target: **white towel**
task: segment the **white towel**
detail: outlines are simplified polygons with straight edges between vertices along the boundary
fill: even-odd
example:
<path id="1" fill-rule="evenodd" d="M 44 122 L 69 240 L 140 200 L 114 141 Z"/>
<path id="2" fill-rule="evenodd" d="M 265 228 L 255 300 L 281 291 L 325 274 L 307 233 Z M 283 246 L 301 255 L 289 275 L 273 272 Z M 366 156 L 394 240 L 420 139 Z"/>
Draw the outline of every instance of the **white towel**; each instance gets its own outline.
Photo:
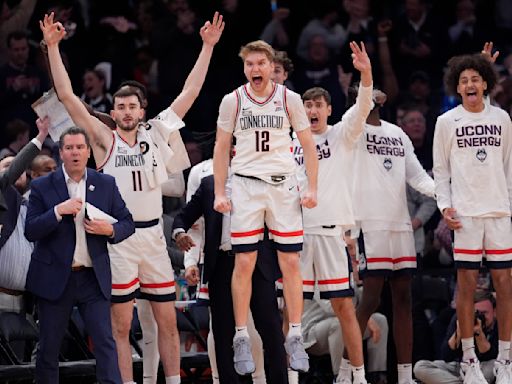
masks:
<path id="1" fill-rule="evenodd" d="M 168 178 L 168 174 L 175 173 L 182 171 L 190 166 L 190 161 L 179 131 L 184 125 L 183 121 L 175 114 L 173 110 L 169 107 L 153 119 L 151 119 L 145 124 L 139 125 L 139 135 L 140 139 L 149 143 L 149 150 L 144 154 L 145 166 L 145 171 L 150 187 L 153 188 L 165 182 Z M 157 166 L 161 164 L 165 165 L 165 167 Z"/>

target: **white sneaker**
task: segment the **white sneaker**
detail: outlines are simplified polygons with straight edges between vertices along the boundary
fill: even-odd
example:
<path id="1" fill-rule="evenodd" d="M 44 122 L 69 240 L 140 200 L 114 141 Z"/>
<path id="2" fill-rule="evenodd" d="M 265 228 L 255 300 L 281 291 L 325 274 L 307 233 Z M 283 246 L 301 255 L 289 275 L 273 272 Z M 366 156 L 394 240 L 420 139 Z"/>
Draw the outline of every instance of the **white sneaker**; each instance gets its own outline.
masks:
<path id="1" fill-rule="evenodd" d="M 507 384 L 512 383 L 512 366 L 510 360 L 500 361 L 502 360 L 496 360 L 494 364 L 494 372 L 496 379 L 495 384 Z"/>
<path id="2" fill-rule="evenodd" d="M 480 365 L 478 359 L 471 359 L 468 361 L 464 361 L 460 363 L 460 374 L 464 384 L 488 384 L 480 368 Z"/>

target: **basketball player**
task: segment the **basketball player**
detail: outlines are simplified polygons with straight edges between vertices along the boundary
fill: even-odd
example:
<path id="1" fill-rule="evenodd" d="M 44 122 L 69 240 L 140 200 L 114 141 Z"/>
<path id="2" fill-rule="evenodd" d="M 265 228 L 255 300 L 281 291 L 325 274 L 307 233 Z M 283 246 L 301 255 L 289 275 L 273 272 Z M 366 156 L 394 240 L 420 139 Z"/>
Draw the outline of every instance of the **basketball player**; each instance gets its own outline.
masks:
<path id="1" fill-rule="evenodd" d="M 354 153 L 353 182 L 353 206 L 355 218 L 361 229 L 360 246 L 359 272 L 363 282 L 363 297 L 356 311 L 360 329 L 365 330 L 370 316 L 377 310 L 384 281 L 389 278 L 392 296 L 394 334 L 397 356 L 398 384 L 410 384 L 414 382 L 412 376 L 412 329 L 411 276 L 416 268 L 416 255 L 411 220 L 408 212 L 406 194 L 406 183 L 423 194 L 434 197 L 434 183 L 419 163 L 410 140 L 400 127 L 380 119 L 379 110 L 386 100 L 386 96 L 382 91 L 374 90 L 375 106 L 369 115 L 365 125 L 363 134 L 358 141 Z M 349 92 L 349 101 L 353 101 L 355 93 L 352 88 Z"/>
<path id="2" fill-rule="evenodd" d="M 454 257 L 457 270 L 457 316 L 459 321 L 463 354 L 461 365 L 461 375 L 466 383 L 486 383 L 476 356 L 473 334 L 474 316 L 473 297 L 482 261 L 490 270 L 496 294 L 499 331 L 498 355 L 495 364 L 496 384 L 512 383 L 512 370 L 510 362 L 510 338 L 512 327 L 512 283 L 510 277 L 512 262 L 512 226 L 511 222 L 512 182 L 510 155 L 512 148 L 512 124 L 509 115 L 504 111 L 485 102 L 484 97 L 492 92 L 497 80 L 492 64 L 485 55 L 476 54 L 455 57 L 449 60 L 445 81 L 448 90 L 462 99 L 462 104 L 440 116 L 437 120 L 434 138 L 433 150 L 437 203 L 449 228 L 454 230 Z"/>
<path id="3" fill-rule="evenodd" d="M 310 209 L 316 206 L 316 196 L 318 160 L 307 117 L 299 95 L 270 80 L 274 68 L 273 61 L 274 52 L 271 46 L 262 41 L 254 41 L 241 48 L 240 55 L 244 63 L 244 72 L 248 82 L 223 98 L 219 111 L 217 137 L 214 151 L 215 209 L 222 213 L 231 211 L 231 233 L 232 247 L 236 254 L 232 286 L 236 332 L 234 338 L 234 358 L 235 368 L 238 373 L 244 375 L 254 371 L 254 364 L 250 351 L 250 342 L 247 330 L 247 320 L 251 291 L 251 279 L 257 255 L 257 243 L 263 237 L 265 223 L 278 251 L 278 259 L 283 276 L 284 294 L 290 319 L 290 328 L 285 343 L 292 369 L 306 372 L 309 368 L 308 357 L 304 350 L 301 337 L 302 287 L 298 254 L 302 247 L 302 222 L 300 205 Z M 303 148 L 308 180 L 308 185 L 300 199 L 295 173 L 295 168 L 289 131 L 292 125 Z M 232 176 L 232 194 L 231 201 L 226 197 L 225 189 L 229 160 L 229 152 L 233 134 L 236 139 L 235 154 L 231 162 Z"/>
<path id="4" fill-rule="evenodd" d="M 113 302 L 112 311 L 114 334 L 118 351 L 120 370 L 124 383 L 132 383 L 133 379 L 129 334 L 133 310 L 133 299 L 139 294 L 150 301 L 158 327 L 158 343 L 167 383 L 179 383 L 179 338 L 174 307 L 175 287 L 172 270 L 159 220 L 162 214 L 161 193 L 161 184 L 167 180 L 167 172 L 179 172 L 190 165 L 182 142 L 172 147 L 179 129 L 184 125 L 181 119 L 190 108 L 202 87 L 214 46 L 219 39 L 224 27 L 223 18 L 216 13 L 211 23 L 207 22 L 201 29 L 203 47 L 197 61 L 186 82 L 183 90 L 170 107 L 144 125 L 139 124 L 144 114 L 140 89 L 133 87 L 123 87 L 114 94 L 114 108 L 111 114 L 116 124 L 116 131 L 112 131 L 98 119 L 90 115 L 80 101 L 73 93 L 70 82 L 59 53 L 58 45 L 66 33 L 62 25 L 53 21 L 53 14 L 45 16 L 44 21 L 40 23 L 48 49 L 48 55 L 57 93 L 76 125 L 84 127 L 92 138 L 92 148 L 96 162 L 105 172 L 113 175 L 137 225 L 136 233 L 124 242 L 109 249 L 113 279 Z"/>
<path id="5" fill-rule="evenodd" d="M 355 226 L 350 189 L 351 175 L 350 168 L 353 149 L 363 132 L 366 119 L 373 106 L 372 97 L 373 86 L 371 64 L 363 43 L 360 48 L 355 42 L 350 42 L 354 67 L 361 72 L 361 85 L 356 103 L 344 115 L 341 121 L 332 127 L 326 123 L 331 113 L 331 101 L 329 93 L 324 88 L 312 88 L 306 91 L 302 97 L 315 142 L 319 160 L 318 183 L 318 205 L 312 209 L 303 211 L 304 234 L 304 247 L 300 259 L 305 298 L 312 299 L 315 285 L 318 284 L 321 299 L 329 299 L 333 309 L 340 323 L 353 369 L 354 383 L 366 384 L 361 331 L 358 324 L 352 299 L 354 294 L 349 257 L 345 250 L 346 246 L 342 238 L 345 228 Z M 302 146 L 294 139 L 294 153 L 298 168 L 297 176 L 300 190 L 306 186 L 306 175 L 303 161 Z"/>

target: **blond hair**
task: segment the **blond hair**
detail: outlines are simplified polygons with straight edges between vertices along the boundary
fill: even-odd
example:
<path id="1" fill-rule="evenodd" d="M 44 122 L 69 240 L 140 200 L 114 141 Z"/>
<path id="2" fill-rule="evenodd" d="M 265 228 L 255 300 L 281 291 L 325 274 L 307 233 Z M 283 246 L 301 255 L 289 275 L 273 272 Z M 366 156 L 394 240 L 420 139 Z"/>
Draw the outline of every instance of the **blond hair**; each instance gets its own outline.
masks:
<path id="1" fill-rule="evenodd" d="M 275 53 L 271 45 L 266 42 L 262 40 L 258 40 L 249 43 L 241 47 L 239 55 L 244 61 L 249 53 L 255 52 L 264 53 L 267 57 L 270 62 L 273 62 Z"/>

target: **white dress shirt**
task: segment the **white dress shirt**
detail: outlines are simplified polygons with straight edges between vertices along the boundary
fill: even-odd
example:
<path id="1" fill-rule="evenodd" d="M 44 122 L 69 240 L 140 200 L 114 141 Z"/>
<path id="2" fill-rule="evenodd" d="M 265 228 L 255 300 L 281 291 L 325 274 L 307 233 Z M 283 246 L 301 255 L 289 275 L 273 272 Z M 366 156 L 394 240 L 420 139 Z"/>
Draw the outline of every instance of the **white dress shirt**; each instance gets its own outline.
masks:
<path id="1" fill-rule="evenodd" d="M 92 262 L 89 253 L 86 238 L 86 234 L 83 222 L 85 217 L 86 186 L 87 171 L 86 171 L 78 183 L 70 178 L 63 165 L 62 167 L 69 196 L 73 198 L 77 197 L 82 199 L 83 202 L 81 211 L 74 217 L 75 224 L 76 242 L 72 266 L 75 267 L 81 266 L 92 267 Z M 61 222 L 62 218 L 57 211 L 57 206 L 54 210 L 57 220 Z"/>

